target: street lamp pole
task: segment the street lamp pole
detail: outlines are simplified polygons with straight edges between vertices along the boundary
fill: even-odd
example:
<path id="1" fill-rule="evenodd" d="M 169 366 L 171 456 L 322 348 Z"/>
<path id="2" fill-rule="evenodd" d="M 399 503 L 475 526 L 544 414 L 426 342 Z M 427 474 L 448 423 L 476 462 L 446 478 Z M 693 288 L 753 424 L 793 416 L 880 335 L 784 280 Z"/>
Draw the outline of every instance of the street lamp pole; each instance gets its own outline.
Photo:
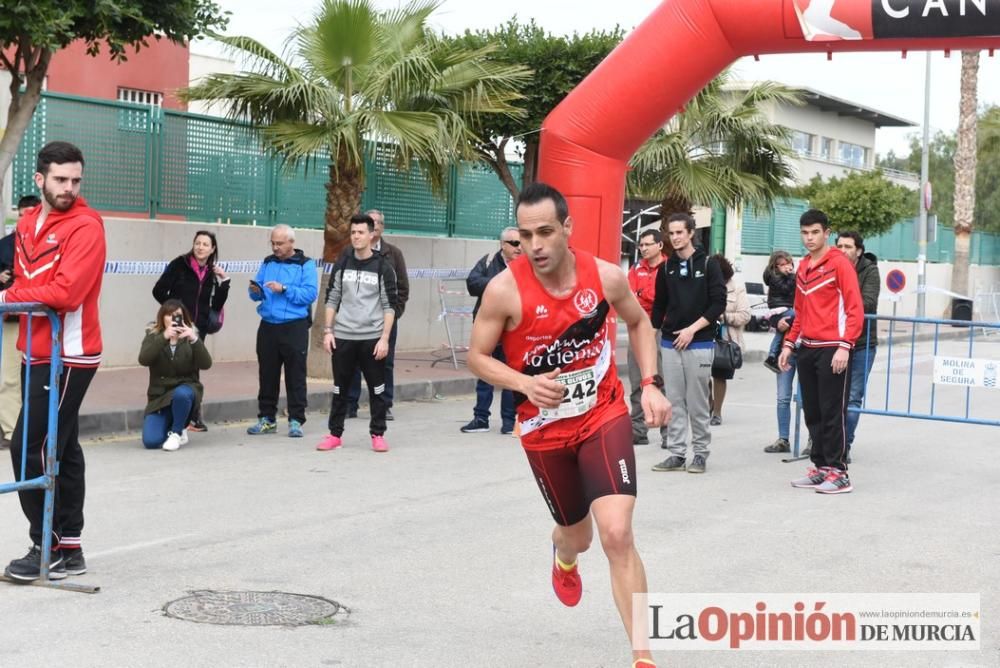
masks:
<path id="1" fill-rule="evenodd" d="M 928 237 L 928 212 L 926 201 L 929 176 L 930 111 L 931 87 L 931 54 L 929 50 L 926 55 L 925 90 L 922 151 L 921 166 L 918 231 L 917 240 L 918 249 L 917 260 L 918 269 L 917 292 L 917 317 L 925 317 L 926 301 L 926 268 Z"/>

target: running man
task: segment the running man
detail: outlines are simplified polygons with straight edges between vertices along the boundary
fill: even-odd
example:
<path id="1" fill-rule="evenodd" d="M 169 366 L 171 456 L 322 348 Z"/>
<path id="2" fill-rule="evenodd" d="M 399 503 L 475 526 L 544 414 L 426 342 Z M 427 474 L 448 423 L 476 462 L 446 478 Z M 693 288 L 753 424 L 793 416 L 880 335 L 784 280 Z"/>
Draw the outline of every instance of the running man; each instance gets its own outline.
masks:
<path id="1" fill-rule="evenodd" d="M 622 385 L 617 375 L 611 336 L 615 326 L 608 313 L 612 307 L 628 326 L 629 340 L 642 373 L 641 404 L 648 427 L 661 427 L 670 418 L 670 405 L 662 391 L 663 380 L 657 373 L 654 332 L 620 268 L 567 245 L 573 225 L 565 198 L 553 187 L 538 182 L 525 188 L 518 198 L 516 214 L 522 254 L 488 284 L 472 332 L 468 363 L 473 373 L 491 385 L 513 390 L 521 431 L 521 440 L 536 481 L 556 523 L 553 533 L 552 585 L 562 604 L 575 607 L 583 592 L 576 559 L 592 542 L 594 521 L 610 565 L 613 596 L 628 635 L 632 639 L 632 595 L 647 592 L 645 572 L 633 541 L 632 518 L 637 488 L 631 422 Z M 648 651 L 633 652 L 634 667 L 649 668 L 655 665 Z M 492 358 L 496 344 L 502 343 L 507 363 Z"/>

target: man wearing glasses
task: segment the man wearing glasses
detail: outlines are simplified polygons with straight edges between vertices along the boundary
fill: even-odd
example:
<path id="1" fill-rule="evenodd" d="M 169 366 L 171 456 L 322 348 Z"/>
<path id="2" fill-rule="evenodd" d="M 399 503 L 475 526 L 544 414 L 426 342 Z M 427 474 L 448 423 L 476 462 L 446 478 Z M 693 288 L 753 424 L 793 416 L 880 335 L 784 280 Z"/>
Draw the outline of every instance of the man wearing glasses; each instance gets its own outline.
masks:
<path id="1" fill-rule="evenodd" d="M 663 251 L 662 234 L 659 230 L 651 229 L 640 234 L 638 247 L 641 259 L 630 269 L 628 276 L 629 286 L 648 318 L 651 318 L 655 293 L 655 280 L 658 267 L 664 260 Z M 634 445 L 649 444 L 641 401 L 642 392 L 641 381 L 642 377 L 638 363 L 630 345 L 627 358 L 630 388 L 631 416 L 633 440 Z M 657 336 L 657 373 L 662 377 L 662 356 L 659 336 Z M 664 448 L 667 441 L 667 426 L 663 425 L 660 430 Z"/>
<path id="2" fill-rule="evenodd" d="M 473 313 L 473 319 L 478 313 L 484 292 L 491 279 L 506 269 L 509 262 L 522 254 L 517 227 L 507 227 L 500 234 L 500 250 L 492 255 L 484 255 L 472 269 L 467 279 L 468 294 L 477 298 Z M 489 416 L 494 394 L 494 387 L 480 379 L 476 385 L 477 400 L 472 421 L 459 429 L 464 433 L 481 433 L 489 431 Z M 502 434 L 510 434 L 514 431 L 515 417 L 515 410 L 512 392 L 508 390 L 502 390 L 501 397 Z M 501 346 L 497 344 L 492 357 L 502 362 L 507 363 Z"/>

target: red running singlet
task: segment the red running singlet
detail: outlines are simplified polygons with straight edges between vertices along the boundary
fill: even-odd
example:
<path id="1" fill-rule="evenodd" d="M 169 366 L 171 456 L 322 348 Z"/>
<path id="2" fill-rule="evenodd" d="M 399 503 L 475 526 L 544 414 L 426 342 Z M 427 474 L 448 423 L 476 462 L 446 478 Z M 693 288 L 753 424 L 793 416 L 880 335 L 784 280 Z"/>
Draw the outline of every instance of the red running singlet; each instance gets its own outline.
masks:
<path id="1" fill-rule="evenodd" d="M 521 426 L 521 443 L 526 450 L 540 451 L 575 446 L 587 439 L 609 420 L 628 413 L 622 385 L 617 374 L 611 333 L 615 318 L 610 317 L 610 306 L 604 295 L 595 256 L 578 250 L 571 250 L 576 259 L 577 286 L 566 298 L 557 298 L 548 293 L 538 280 L 527 257 L 518 257 L 507 265 L 516 282 L 521 302 L 521 322 L 515 329 L 504 332 L 501 340 L 508 365 L 524 374 L 537 375 L 560 368 L 558 380 L 566 386 L 564 400 L 557 409 L 540 409 L 528 401 L 525 395 L 515 392 L 514 397 Z"/>

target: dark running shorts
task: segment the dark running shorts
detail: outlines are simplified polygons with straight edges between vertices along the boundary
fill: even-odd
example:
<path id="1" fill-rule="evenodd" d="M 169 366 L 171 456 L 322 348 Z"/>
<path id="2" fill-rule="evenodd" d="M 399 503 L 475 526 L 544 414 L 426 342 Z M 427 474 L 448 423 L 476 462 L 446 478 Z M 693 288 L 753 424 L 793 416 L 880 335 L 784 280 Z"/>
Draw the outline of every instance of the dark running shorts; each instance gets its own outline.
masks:
<path id="1" fill-rule="evenodd" d="M 626 414 L 614 419 L 604 425 L 593 435 L 578 445 L 543 451 L 525 451 L 536 481 L 556 523 L 563 526 L 576 524 L 587 517 L 592 501 L 603 496 L 618 494 L 637 496 L 635 460 L 630 416 Z"/>

